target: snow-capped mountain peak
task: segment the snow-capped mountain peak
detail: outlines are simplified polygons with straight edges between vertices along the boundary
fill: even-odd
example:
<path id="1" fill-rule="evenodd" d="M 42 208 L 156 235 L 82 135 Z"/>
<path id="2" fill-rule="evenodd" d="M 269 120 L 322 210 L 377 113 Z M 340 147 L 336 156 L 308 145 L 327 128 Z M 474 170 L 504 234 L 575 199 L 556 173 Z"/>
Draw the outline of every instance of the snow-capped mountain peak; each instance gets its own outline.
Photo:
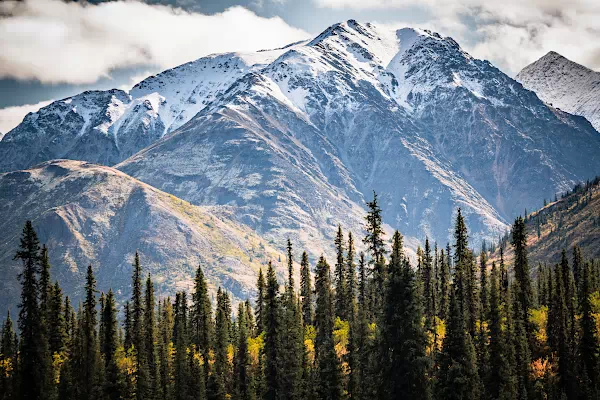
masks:
<path id="1" fill-rule="evenodd" d="M 600 73 L 570 60 L 554 51 L 550 51 L 540 59 L 527 66 L 515 77 L 526 88 L 535 92 L 541 100 L 570 113 L 582 116 L 589 120 L 596 130 L 600 131 Z"/>

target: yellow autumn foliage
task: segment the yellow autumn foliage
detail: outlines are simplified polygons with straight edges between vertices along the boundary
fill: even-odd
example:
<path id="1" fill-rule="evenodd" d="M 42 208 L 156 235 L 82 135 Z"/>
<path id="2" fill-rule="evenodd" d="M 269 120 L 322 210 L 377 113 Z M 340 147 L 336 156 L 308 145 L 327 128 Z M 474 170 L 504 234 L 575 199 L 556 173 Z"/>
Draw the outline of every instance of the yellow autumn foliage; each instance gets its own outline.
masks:
<path id="1" fill-rule="evenodd" d="M 255 338 L 248 338 L 248 350 L 253 364 L 255 367 L 258 363 L 258 360 L 262 350 L 264 347 L 264 338 L 265 334 L 263 331 L 260 335 Z"/>
<path id="2" fill-rule="evenodd" d="M 548 318 L 548 306 L 542 306 L 536 309 L 531 309 L 529 315 L 529 322 L 533 325 L 534 329 L 534 335 L 540 346 L 541 347 L 545 347 L 548 339 L 546 330 Z"/>

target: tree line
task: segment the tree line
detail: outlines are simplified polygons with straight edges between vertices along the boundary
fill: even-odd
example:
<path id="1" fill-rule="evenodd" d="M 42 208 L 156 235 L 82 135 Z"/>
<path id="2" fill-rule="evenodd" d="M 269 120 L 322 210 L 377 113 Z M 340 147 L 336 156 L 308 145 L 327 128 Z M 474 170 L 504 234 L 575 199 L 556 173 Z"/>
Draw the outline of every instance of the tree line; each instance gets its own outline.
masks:
<path id="1" fill-rule="evenodd" d="M 20 281 L 22 287 L 16 333 L 10 312 L 3 325 L 0 346 L 0 398 L 5 399 L 269 400 L 404 399 L 598 399 L 600 384 L 598 327 L 600 320 L 600 263 L 585 260 L 577 247 L 557 265 L 530 267 L 527 252 L 527 233 L 523 217 L 515 219 L 510 242 L 515 254 L 510 266 L 504 259 L 503 245 L 493 254 L 484 247 L 477 255 L 470 247 L 466 224 L 460 209 L 456 213 L 453 243 L 440 248 L 426 239 L 412 266 L 398 231 L 386 240 L 377 195 L 373 195 L 365 220 L 364 252 L 356 253 L 354 237 L 338 228 L 333 265 L 322 255 L 313 268 L 305 251 L 300 258 L 300 282 L 296 286 L 292 243 L 287 244 L 287 279 L 280 283 L 270 262 L 258 275 L 256 298 L 238 304 L 234 313 L 231 295 L 219 287 L 213 309 L 203 269 L 198 268 L 191 293 L 180 292 L 173 298 L 156 298 L 151 275 L 144 275 L 138 253 L 133 264 L 131 295 L 118 314 L 114 291 L 98 294 L 93 267 L 87 267 L 85 295 L 77 310 L 52 279 L 47 247 L 41 247 L 32 223 L 26 222 L 15 258 L 23 263 Z"/>

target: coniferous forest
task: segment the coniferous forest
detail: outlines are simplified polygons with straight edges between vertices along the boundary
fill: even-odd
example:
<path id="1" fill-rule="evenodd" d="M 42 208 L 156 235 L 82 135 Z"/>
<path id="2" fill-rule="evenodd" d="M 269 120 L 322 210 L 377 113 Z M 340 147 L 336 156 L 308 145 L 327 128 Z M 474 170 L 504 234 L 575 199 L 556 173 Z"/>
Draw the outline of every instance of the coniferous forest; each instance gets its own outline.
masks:
<path id="1" fill-rule="evenodd" d="M 202 269 L 198 267 L 192 292 L 178 292 L 174 298 L 156 298 L 151 276 L 145 274 L 137 253 L 134 262 L 130 297 L 119 310 L 114 292 L 98 293 L 93 268 L 88 266 L 83 301 L 75 305 L 62 292 L 59 282 L 53 282 L 47 249 L 40 244 L 31 222 L 26 222 L 15 258 L 23 263 L 20 278 L 22 288 L 18 316 L 8 315 L 3 326 L 0 347 L 0 391 L 2 399 L 260 400 L 418 399 L 598 399 L 600 395 L 599 335 L 600 311 L 600 263 L 584 259 L 579 248 L 565 249 L 558 265 L 529 265 L 525 219 L 516 218 L 508 241 L 503 241 L 492 251 L 485 247 L 476 252 L 469 245 L 469 234 L 460 210 L 456 214 L 453 243 L 436 244 L 426 240 L 417 252 L 417 262 L 412 264 L 404 250 L 402 234 L 395 232 L 391 238 L 384 235 L 380 206 L 375 195 L 365 218 L 365 237 L 357 238 L 339 228 L 335 240 L 336 260 L 321 258 L 311 266 L 306 252 L 296 251 L 288 239 L 287 254 L 288 278 L 280 283 L 271 264 L 260 271 L 256 285 L 257 297 L 234 306 L 228 292 L 218 289 L 214 308 Z M 509 262 L 503 258 L 506 245 L 515 254 Z M 300 263 L 300 282 L 295 282 L 295 261 Z M 364 253 L 355 251 L 356 241 L 362 241 Z"/>

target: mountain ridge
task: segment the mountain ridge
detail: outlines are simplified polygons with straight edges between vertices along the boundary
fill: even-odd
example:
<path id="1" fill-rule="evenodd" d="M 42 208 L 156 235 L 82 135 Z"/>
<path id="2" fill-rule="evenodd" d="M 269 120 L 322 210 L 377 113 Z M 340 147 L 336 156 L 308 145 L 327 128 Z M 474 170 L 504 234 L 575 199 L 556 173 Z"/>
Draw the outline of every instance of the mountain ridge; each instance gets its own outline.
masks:
<path id="1" fill-rule="evenodd" d="M 474 243 L 494 239 L 508 228 L 508 222 L 525 209 L 534 209 L 541 196 L 550 197 L 600 170 L 600 158 L 595 150 L 600 144 L 599 134 L 583 119 L 545 105 L 536 95 L 489 63 L 470 56 L 454 39 L 418 29 L 389 30 L 351 20 L 333 25 L 311 40 L 245 56 L 237 53 L 210 56 L 145 79 L 133 89 L 129 101 L 139 107 L 131 129 L 116 134 L 150 139 L 132 154 L 116 153 L 112 165 L 129 175 L 198 206 L 229 207 L 236 222 L 244 224 L 281 249 L 288 236 L 314 256 L 330 247 L 339 222 L 345 230 L 361 231 L 365 202 L 375 190 L 381 198 L 384 220 L 391 229 L 398 229 L 411 241 L 429 239 L 444 243 L 452 237 L 452 221 L 457 208 L 462 206 Z M 10 148 L 18 137 L 36 137 L 35 125 L 21 125 L 9 133 L 11 140 L 0 142 L 0 153 L 27 153 L 26 140 Z M 53 152 L 44 150 L 29 157 L 53 156 Z M 80 129 L 61 133 L 63 137 L 77 136 Z M 65 115 L 79 114 L 66 104 Z"/>

